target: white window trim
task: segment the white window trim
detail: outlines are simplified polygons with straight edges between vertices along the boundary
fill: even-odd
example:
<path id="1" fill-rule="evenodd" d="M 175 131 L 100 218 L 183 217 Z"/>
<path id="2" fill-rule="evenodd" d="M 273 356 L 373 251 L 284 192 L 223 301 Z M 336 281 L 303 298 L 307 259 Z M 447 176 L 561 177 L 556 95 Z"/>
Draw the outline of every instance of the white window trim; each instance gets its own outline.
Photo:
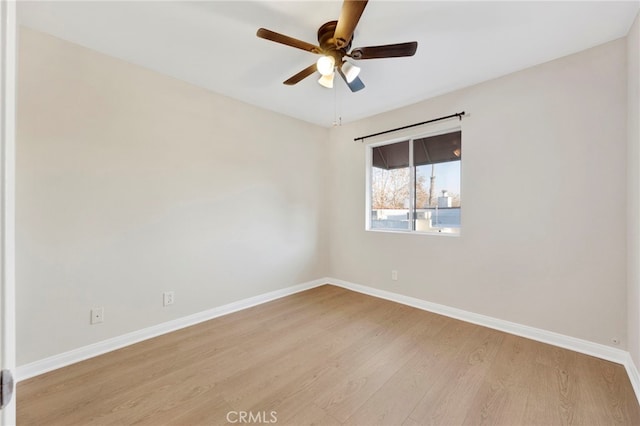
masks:
<path id="1" fill-rule="evenodd" d="M 431 137 L 463 130 L 460 121 L 453 125 L 450 123 L 442 123 L 428 132 L 403 134 L 402 136 L 381 141 L 366 144 L 365 161 L 365 230 L 369 232 L 400 234 L 427 235 L 434 235 L 452 237 L 460 237 L 462 232 L 462 226 L 457 233 L 434 231 L 420 231 L 413 229 L 402 230 L 398 229 L 375 229 L 371 228 L 371 193 L 373 152 L 373 148 L 398 142 L 409 141 L 409 154 L 410 164 L 413 164 L 413 140 L 422 138 Z M 463 167 L 461 162 L 461 170 L 460 195 L 462 199 L 463 188 L 462 177 L 463 171 Z M 409 211 L 414 212 L 414 197 L 410 197 Z M 414 173 L 410 173 L 410 187 L 413 188 L 415 178 Z M 411 226 L 415 227 L 415 223 Z"/>

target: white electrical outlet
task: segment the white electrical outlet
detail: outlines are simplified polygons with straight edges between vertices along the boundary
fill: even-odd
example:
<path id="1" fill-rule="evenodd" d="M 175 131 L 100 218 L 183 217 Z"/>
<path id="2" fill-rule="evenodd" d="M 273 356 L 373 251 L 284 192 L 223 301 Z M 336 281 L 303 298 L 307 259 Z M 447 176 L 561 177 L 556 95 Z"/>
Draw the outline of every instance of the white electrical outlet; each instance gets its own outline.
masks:
<path id="1" fill-rule="evenodd" d="M 174 302 L 174 293 L 173 291 L 163 292 L 163 306 L 165 306 L 172 305 Z"/>
<path id="2" fill-rule="evenodd" d="M 398 279 L 398 271 L 396 270 L 392 270 L 391 273 L 391 279 L 395 281 L 399 280 Z"/>
<path id="3" fill-rule="evenodd" d="M 104 322 L 104 308 L 102 307 L 95 307 L 91 309 L 91 313 L 90 324 L 96 324 Z"/>

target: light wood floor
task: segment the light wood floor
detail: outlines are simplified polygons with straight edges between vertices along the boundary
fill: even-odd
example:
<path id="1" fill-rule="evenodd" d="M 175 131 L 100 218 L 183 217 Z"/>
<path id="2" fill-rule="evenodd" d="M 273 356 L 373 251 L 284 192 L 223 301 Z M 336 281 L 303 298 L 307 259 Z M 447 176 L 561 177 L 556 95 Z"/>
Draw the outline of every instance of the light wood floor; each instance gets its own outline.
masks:
<path id="1" fill-rule="evenodd" d="M 255 419 L 278 424 L 441 425 L 616 425 L 640 425 L 640 409 L 623 366 L 617 364 L 331 286 L 322 286 L 115 351 L 20 383 L 18 384 L 18 425 L 128 425 L 135 424 L 212 425 L 239 421 L 239 411 L 250 412 Z"/>

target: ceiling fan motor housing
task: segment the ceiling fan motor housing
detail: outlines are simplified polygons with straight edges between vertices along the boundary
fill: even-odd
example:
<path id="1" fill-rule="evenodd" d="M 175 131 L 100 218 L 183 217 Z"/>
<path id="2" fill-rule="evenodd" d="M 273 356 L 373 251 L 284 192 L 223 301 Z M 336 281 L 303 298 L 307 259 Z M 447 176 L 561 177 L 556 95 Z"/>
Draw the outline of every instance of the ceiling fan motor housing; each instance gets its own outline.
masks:
<path id="1" fill-rule="evenodd" d="M 342 58 L 346 55 L 351 46 L 353 39 L 353 35 L 346 45 L 338 49 L 334 35 L 337 24 L 336 20 L 324 23 L 318 30 L 318 42 L 323 51 L 323 54 L 333 56 L 337 65 L 342 62 Z"/>

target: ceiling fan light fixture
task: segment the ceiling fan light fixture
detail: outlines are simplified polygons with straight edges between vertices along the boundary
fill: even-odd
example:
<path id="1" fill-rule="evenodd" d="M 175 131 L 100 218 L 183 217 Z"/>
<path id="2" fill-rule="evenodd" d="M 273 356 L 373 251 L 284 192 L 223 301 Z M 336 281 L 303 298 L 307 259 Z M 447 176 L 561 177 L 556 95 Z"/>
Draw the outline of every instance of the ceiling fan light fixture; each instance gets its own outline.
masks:
<path id="1" fill-rule="evenodd" d="M 359 74 L 361 70 L 361 68 L 354 65 L 347 61 L 345 61 L 342 65 L 342 71 L 348 83 L 351 83 Z"/>
<path id="2" fill-rule="evenodd" d="M 334 73 L 332 73 L 327 75 L 323 75 L 318 81 L 319 84 L 327 88 L 332 89 L 333 87 Z"/>
<path id="3" fill-rule="evenodd" d="M 418 42 L 416 41 L 375 46 L 368 46 L 351 49 L 355 31 L 357 27 L 368 0 L 342 0 L 342 8 L 338 20 L 331 20 L 321 25 L 317 32 L 318 44 L 314 44 L 263 28 L 259 28 L 256 33 L 257 37 L 287 46 L 299 49 L 321 57 L 315 62 L 282 83 L 289 86 L 294 85 L 318 71 L 324 76 L 318 82 L 324 86 L 332 88 L 334 75 L 336 70 L 352 92 L 358 92 L 366 87 L 358 76 L 360 69 L 351 63 L 346 63 L 345 57 L 355 60 L 366 59 L 391 58 L 412 56 L 416 53 Z"/>
<path id="4" fill-rule="evenodd" d="M 331 56 L 321 56 L 317 62 L 317 70 L 324 76 L 328 76 L 326 75 L 332 74 L 335 66 L 335 59 Z"/>

